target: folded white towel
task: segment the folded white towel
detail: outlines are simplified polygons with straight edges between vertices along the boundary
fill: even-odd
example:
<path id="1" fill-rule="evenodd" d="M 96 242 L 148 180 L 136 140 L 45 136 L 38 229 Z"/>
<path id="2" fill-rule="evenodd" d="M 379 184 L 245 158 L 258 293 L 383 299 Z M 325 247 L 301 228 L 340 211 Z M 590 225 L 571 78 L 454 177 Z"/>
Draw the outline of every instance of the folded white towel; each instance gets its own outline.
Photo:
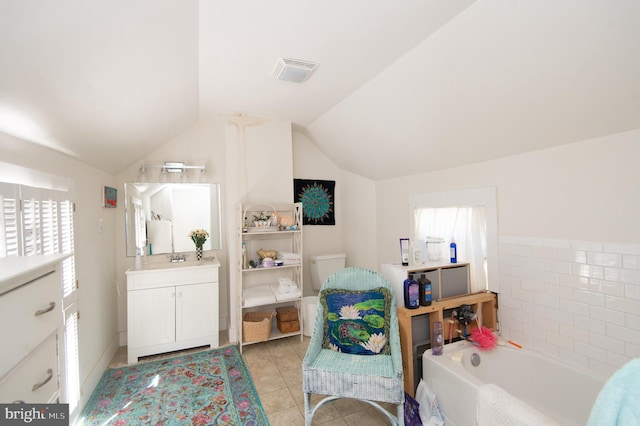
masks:
<path id="1" fill-rule="evenodd" d="M 298 253 L 285 252 L 281 252 L 279 257 L 283 259 L 284 260 L 300 260 L 300 254 Z"/>
<path id="2" fill-rule="evenodd" d="M 279 285 L 278 288 L 278 292 L 281 293 L 289 293 L 296 292 L 298 289 L 299 288 L 295 285 Z"/>
<path id="3" fill-rule="evenodd" d="M 290 293 L 295 292 L 298 290 L 298 286 L 294 283 L 292 279 L 288 278 L 279 278 L 278 292 L 283 293 Z"/>
<path id="4" fill-rule="evenodd" d="M 243 294 L 243 306 L 246 307 L 258 306 L 261 305 L 274 303 L 276 302 L 276 298 L 271 288 L 267 285 L 263 285 L 244 289 Z"/>
<path id="5" fill-rule="evenodd" d="M 292 300 L 298 299 L 302 294 L 300 290 L 296 287 L 295 291 L 283 293 L 279 291 L 278 285 L 273 284 L 271 287 L 272 295 L 276 298 L 277 302 Z"/>

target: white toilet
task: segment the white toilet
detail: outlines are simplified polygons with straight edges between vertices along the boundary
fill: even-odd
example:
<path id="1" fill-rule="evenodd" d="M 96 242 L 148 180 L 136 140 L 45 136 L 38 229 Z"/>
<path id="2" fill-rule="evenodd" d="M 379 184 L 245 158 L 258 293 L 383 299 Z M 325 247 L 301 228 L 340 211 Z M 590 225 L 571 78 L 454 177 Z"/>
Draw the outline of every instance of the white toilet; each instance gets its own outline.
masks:
<path id="1" fill-rule="evenodd" d="M 346 254 L 326 254 L 324 255 L 313 255 L 308 257 L 312 287 L 316 292 L 320 290 L 323 283 L 331 274 L 345 267 Z M 303 312 L 304 316 L 303 323 L 303 334 L 306 336 L 311 336 L 313 331 L 316 314 L 316 307 L 318 300 L 318 296 L 309 296 L 303 298 Z"/>
<path id="2" fill-rule="evenodd" d="M 325 280 L 333 273 L 345 267 L 346 254 L 325 254 L 323 255 L 315 255 L 309 256 L 309 263 L 311 283 L 314 290 L 319 291 Z"/>

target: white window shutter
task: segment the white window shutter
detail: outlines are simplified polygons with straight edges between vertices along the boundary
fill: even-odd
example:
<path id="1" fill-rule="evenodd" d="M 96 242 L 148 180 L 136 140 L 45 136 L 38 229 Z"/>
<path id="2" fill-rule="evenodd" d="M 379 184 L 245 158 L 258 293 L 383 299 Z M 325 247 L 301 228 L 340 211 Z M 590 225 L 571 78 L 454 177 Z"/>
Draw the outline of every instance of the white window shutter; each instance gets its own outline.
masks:
<path id="1" fill-rule="evenodd" d="M 27 256 L 41 254 L 41 222 L 40 199 L 39 189 L 22 185 L 20 189 L 22 227 L 23 237 L 22 246 L 23 244 L 22 255 Z"/>
<path id="2" fill-rule="evenodd" d="M 0 183 L 0 258 L 4 257 L 19 256 L 20 252 L 20 246 L 21 234 L 19 204 L 19 186 L 14 184 L 6 183 Z"/>

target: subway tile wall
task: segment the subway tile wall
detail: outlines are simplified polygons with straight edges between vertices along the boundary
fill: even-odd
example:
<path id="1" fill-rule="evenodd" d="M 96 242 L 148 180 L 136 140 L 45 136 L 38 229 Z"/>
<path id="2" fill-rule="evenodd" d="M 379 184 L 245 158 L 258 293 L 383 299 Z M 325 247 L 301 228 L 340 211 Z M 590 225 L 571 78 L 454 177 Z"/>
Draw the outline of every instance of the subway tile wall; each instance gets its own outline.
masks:
<path id="1" fill-rule="evenodd" d="M 607 377 L 632 358 L 640 357 L 640 244 L 625 244 L 514 237 L 499 237 L 499 308 L 500 330 L 502 336 L 564 361 L 590 370 L 598 375 Z"/>

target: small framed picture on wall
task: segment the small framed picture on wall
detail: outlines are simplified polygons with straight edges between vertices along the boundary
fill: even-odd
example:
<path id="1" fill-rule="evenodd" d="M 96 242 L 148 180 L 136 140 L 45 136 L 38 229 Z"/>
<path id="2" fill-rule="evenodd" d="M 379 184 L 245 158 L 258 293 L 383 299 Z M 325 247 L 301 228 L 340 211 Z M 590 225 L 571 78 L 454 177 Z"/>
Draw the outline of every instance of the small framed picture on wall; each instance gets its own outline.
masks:
<path id="1" fill-rule="evenodd" d="M 103 199 L 103 208 L 117 208 L 117 189 L 109 186 L 104 186 L 102 191 Z"/>

